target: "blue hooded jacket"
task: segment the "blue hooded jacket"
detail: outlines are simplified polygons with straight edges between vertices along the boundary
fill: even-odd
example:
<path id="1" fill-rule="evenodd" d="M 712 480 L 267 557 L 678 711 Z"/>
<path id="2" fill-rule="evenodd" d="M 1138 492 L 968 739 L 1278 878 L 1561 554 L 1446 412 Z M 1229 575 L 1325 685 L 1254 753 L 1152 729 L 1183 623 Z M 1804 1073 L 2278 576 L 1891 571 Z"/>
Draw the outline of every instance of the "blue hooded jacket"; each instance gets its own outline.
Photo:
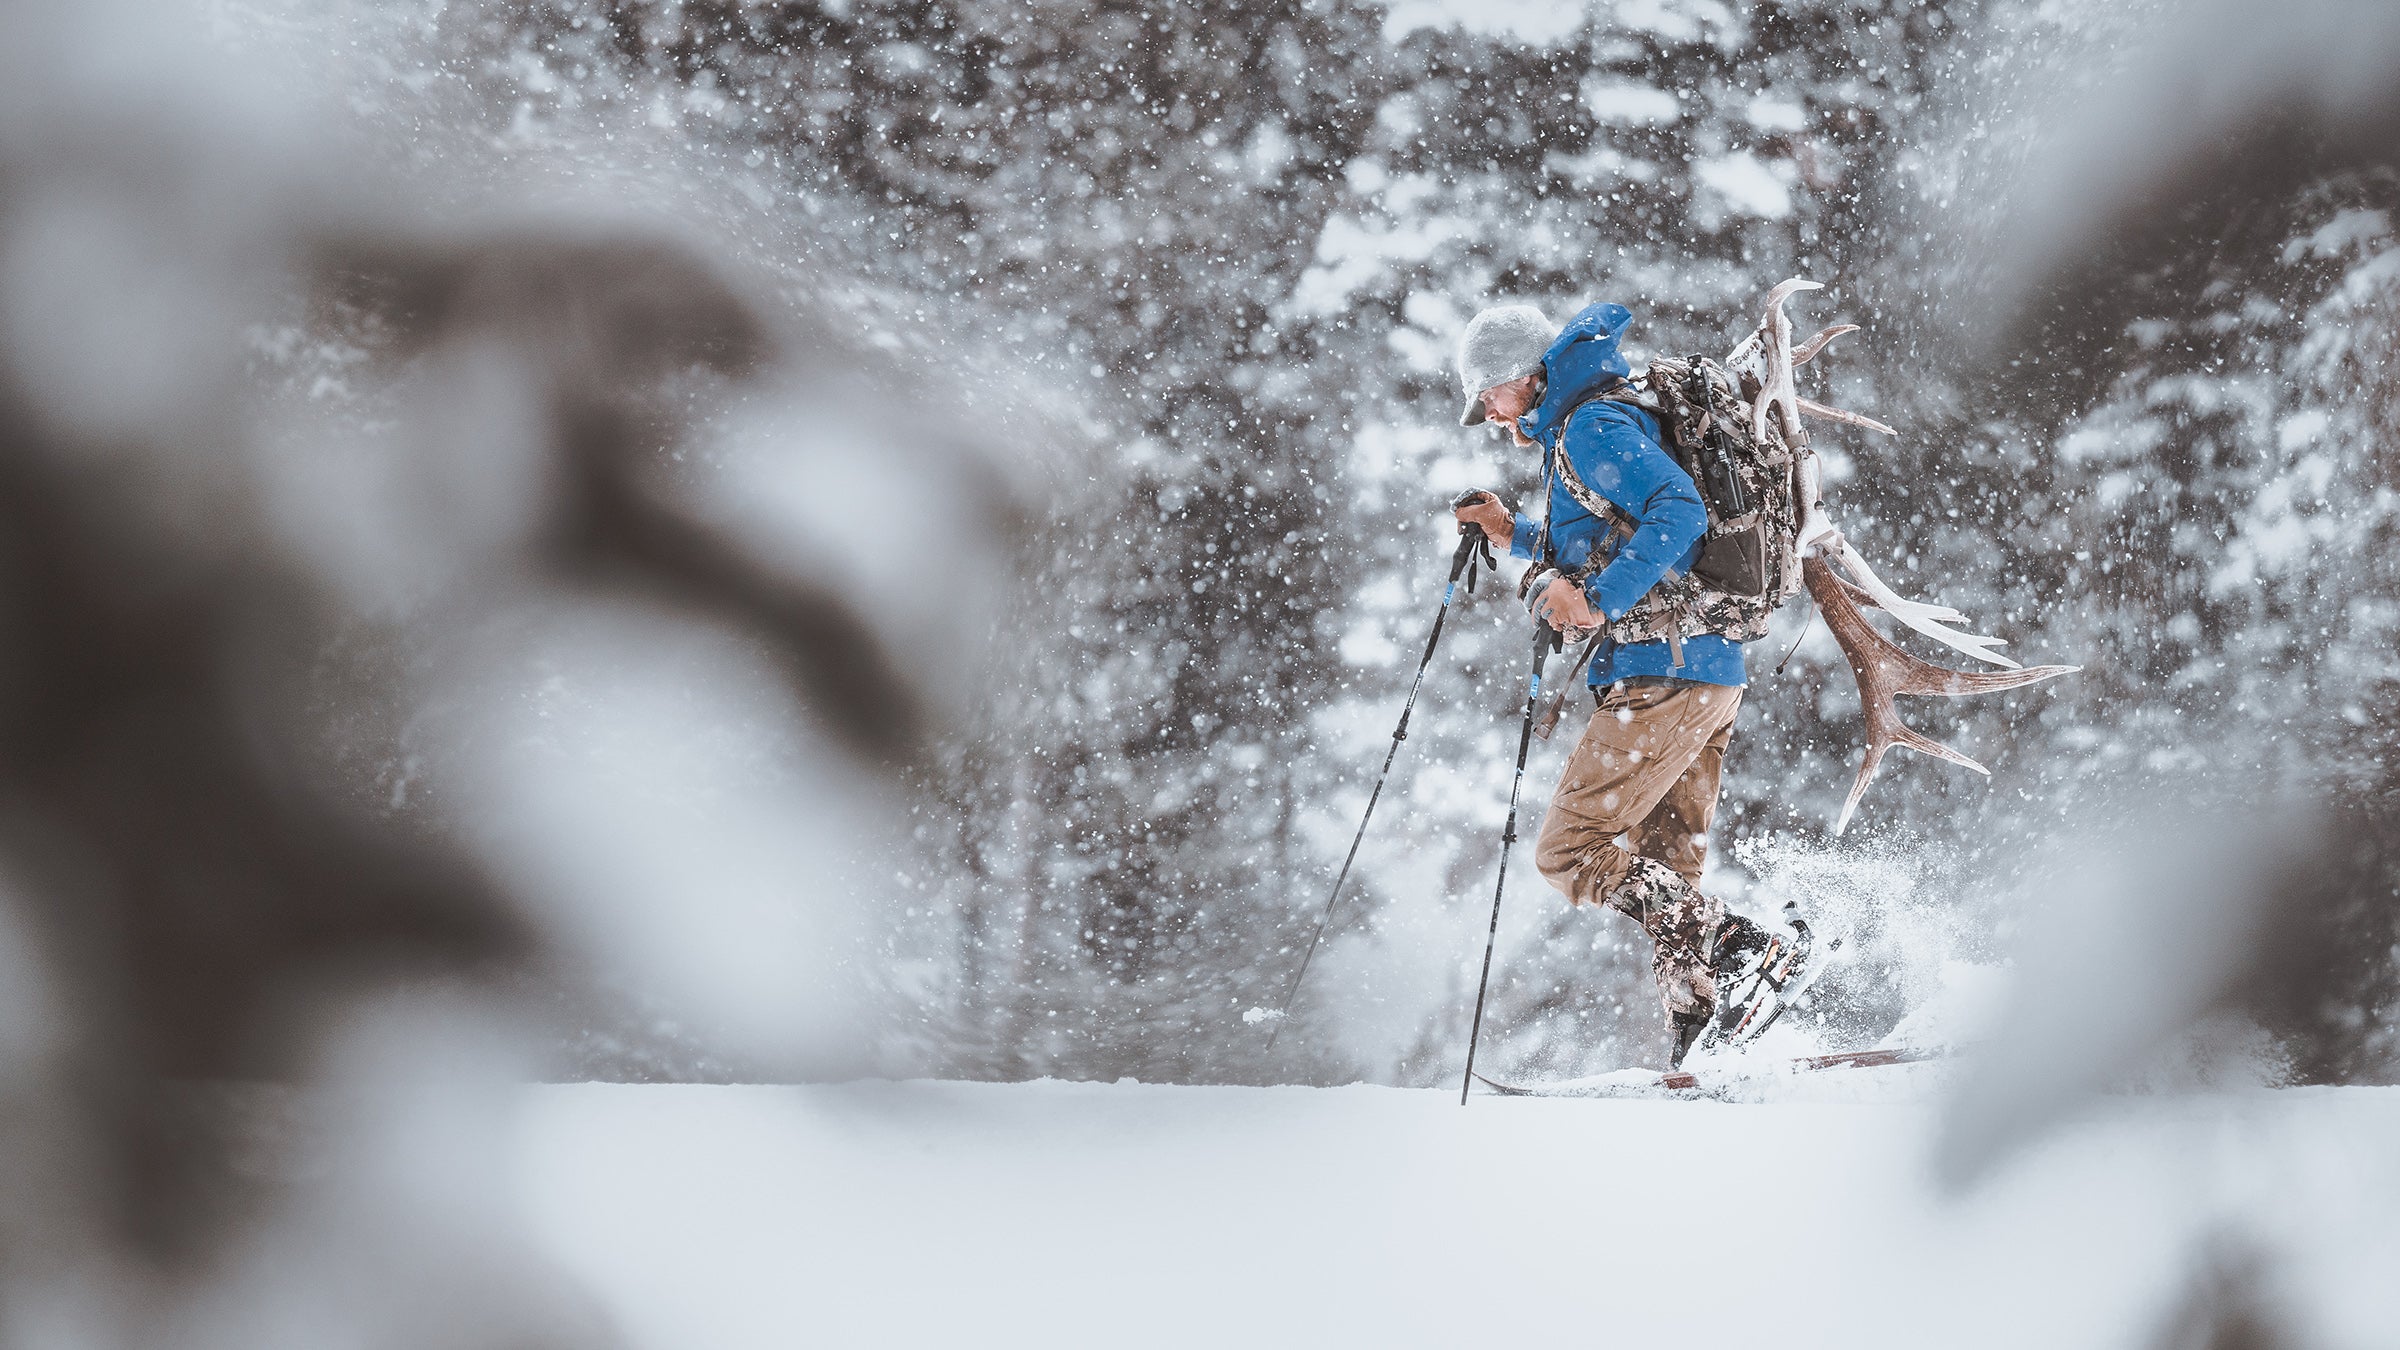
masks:
<path id="1" fill-rule="evenodd" d="M 1687 572 L 1697 559 L 1708 521 L 1701 497 L 1686 471 L 1662 448 L 1660 425 L 1652 415 L 1627 403 L 1592 398 L 1631 375 L 1618 346 L 1633 314 L 1620 304 L 1594 304 L 1576 314 L 1542 357 L 1547 384 L 1542 402 L 1519 421 L 1519 428 L 1547 452 L 1564 435 L 1566 454 L 1584 484 L 1634 520 L 1637 531 L 1611 554 L 1616 532 L 1575 501 L 1563 482 L 1550 481 L 1547 546 L 1561 568 L 1578 569 L 1596 555 L 1608 559 L 1584 584 L 1590 603 L 1611 622 L 1621 618 L 1670 570 Z M 1681 666 L 1666 640 L 1617 644 L 1603 635 L 1591 661 L 1589 682 L 1594 688 L 1635 676 L 1667 677 L 1737 687 L 1746 684 L 1742 645 L 1712 633 L 1683 638 Z M 1536 559 L 1544 542 L 1543 526 L 1519 512 L 1510 551 L 1519 558 Z"/>

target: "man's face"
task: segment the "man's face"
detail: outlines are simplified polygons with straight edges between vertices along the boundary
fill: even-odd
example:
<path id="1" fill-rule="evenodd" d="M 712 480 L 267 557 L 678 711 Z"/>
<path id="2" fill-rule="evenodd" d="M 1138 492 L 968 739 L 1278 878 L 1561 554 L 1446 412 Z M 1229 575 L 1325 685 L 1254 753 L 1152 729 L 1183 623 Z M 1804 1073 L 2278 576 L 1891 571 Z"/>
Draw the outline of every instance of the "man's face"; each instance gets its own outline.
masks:
<path id="1" fill-rule="evenodd" d="M 1517 420 L 1532 410 L 1539 400 L 1539 377 L 1534 373 L 1484 390 L 1480 396 L 1487 421 L 1503 427 L 1517 446 L 1529 446 L 1534 443 L 1518 428 Z"/>

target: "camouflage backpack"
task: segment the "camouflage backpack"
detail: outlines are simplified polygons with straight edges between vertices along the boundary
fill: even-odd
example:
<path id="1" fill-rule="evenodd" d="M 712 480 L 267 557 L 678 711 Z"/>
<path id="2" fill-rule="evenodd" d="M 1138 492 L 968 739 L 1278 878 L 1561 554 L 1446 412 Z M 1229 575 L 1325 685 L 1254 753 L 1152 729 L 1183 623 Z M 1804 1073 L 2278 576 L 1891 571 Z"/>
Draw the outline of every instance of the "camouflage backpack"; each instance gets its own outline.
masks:
<path id="1" fill-rule="evenodd" d="M 1698 487 L 1709 521 L 1697 559 L 1688 574 L 1671 571 L 1621 618 L 1607 626 L 1608 637 L 1621 643 L 1669 640 L 1679 656 L 1682 637 L 1711 632 L 1742 643 L 1765 637 L 1772 613 L 1802 588 L 1796 550 L 1799 517 L 1794 479 L 1795 456 L 1771 418 L 1766 439 L 1753 436 L 1747 392 L 1719 363 L 1697 355 L 1687 359 L 1657 357 L 1642 376 L 1595 397 L 1637 406 L 1659 418 L 1670 453 Z M 1551 470 L 1575 501 L 1615 530 L 1614 544 L 1594 554 L 1592 567 L 1603 566 L 1636 530 L 1633 519 L 1583 482 L 1566 454 L 1563 429 L 1551 450 Z"/>

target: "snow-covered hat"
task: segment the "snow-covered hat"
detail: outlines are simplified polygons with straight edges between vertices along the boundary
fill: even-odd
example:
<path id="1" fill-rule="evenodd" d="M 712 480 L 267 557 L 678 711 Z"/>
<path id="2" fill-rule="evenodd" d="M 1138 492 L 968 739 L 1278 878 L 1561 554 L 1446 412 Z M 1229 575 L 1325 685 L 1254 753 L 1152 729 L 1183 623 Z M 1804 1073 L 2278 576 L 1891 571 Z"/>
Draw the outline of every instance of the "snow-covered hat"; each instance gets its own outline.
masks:
<path id="1" fill-rule="evenodd" d="M 1460 425 L 1473 427 L 1486 421 L 1480 395 L 1485 391 L 1539 370 L 1545 353 L 1559 331 L 1535 306 L 1519 304 L 1485 308 L 1471 320 L 1459 342 L 1458 363 L 1465 401 Z"/>

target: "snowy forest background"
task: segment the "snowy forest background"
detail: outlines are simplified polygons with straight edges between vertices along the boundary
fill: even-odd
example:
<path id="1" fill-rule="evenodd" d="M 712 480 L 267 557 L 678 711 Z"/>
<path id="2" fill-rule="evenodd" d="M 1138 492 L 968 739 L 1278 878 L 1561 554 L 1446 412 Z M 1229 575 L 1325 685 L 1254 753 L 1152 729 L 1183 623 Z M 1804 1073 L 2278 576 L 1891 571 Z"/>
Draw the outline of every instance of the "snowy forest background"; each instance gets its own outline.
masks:
<path id="1" fill-rule="evenodd" d="M 1990 782 L 1914 756 L 1889 761 L 1848 836 L 1828 835 L 1862 740 L 1854 687 L 1834 643 L 1795 606 L 1750 660 L 1754 685 L 1730 758 L 1711 883 L 1756 911 L 1798 894 L 1855 927 L 1826 1044 L 1868 1044 L 1957 971 L 2003 961 L 2021 916 L 2078 864 L 2065 844 L 2161 798 L 2313 792 L 2373 803 L 2389 790 L 2400 630 L 2391 366 L 2400 265 L 2390 170 L 2332 170 L 2258 196 L 2236 186 L 2063 275 L 2009 276 L 2025 180 L 2069 109 L 2106 79 L 2144 10 L 2013 0 L 1536 4 L 588 3 L 221 8 L 220 41 L 319 53 L 362 137 L 395 173 L 443 185 L 535 178 L 685 221 L 767 277 L 765 302 L 811 313 L 901 374 L 850 414 L 871 472 L 826 484 L 880 524 L 848 564 L 858 596 L 952 585 L 946 538 L 915 523 L 913 473 L 947 470 L 871 429 L 954 415 L 999 436 L 1032 525 L 1025 577 L 994 613 L 953 613 L 915 671 L 960 721 L 907 776 L 907 835 L 871 860 L 893 886 L 848 955 L 870 1008 L 865 1066 L 905 1075 L 1428 1083 L 1456 1071 L 1489 895 L 1523 682 L 1522 612 L 1490 588 L 1455 615 L 1335 928 L 1272 1055 L 1251 1009 L 1277 1007 L 1361 808 L 1443 580 L 1450 496 L 1471 485 L 1530 495 L 1533 463 L 1458 427 L 1449 352 L 1463 320 L 1486 301 L 1629 304 L 1639 352 L 1723 352 L 1784 275 L 1827 283 L 1794 304 L 1797 325 L 1864 324 L 1817 364 L 1826 399 L 1901 427 L 1897 441 L 1824 433 L 1833 516 L 1897 589 L 1958 605 L 2024 660 L 2080 663 L 2081 675 L 2005 697 L 1905 709 L 1915 725 L 1993 766 Z M 1570 913 L 1520 858 L 1513 868 L 1485 1053 L 1498 1071 L 1559 1076 L 1661 1059 L 1665 1041 L 1638 932 L 1617 917 Z M 750 1066 L 687 1031 L 683 1011 L 593 965 L 525 977 L 558 1014 L 557 1073 L 644 1078 L 742 1077 Z M 2395 932 L 2388 903 L 2347 914 L 2342 969 L 2270 1026 L 2298 1077 L 2392 1078 Z M 258 347 L 282 398 L 373 419 L 345 372 L 380 341 L 371 321 L 334 309 Z M 405 790 L 425 727 L 365 720 L 352 752 L 365 795 L 401 817 L 440 806 Z M 1533 756 L 1526 813 L 1536 818 L 1579 717 Z"/>

